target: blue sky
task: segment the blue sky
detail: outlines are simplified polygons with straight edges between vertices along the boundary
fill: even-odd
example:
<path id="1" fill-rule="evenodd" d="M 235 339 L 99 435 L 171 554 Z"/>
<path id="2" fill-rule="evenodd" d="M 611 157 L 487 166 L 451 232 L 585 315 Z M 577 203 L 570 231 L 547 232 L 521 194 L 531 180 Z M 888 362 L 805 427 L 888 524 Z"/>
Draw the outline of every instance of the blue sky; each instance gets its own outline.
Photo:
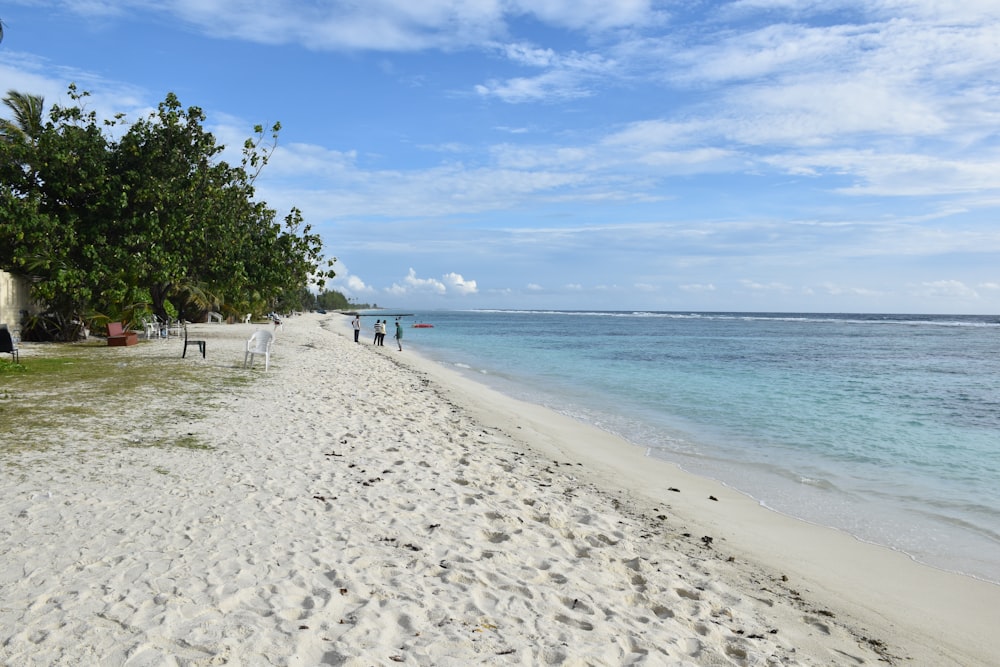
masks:
<path id="1" fill-rule="evenodd" d="M 47 103 L 66 103 L 69 83 L 91 92 L 90 108 L 138 119 L 174 91 L 184 105 L 204 108 L 209 129 L 233 151 L 233 160 L 255 124 L 282 123 L 279 147 L 258 182 L 258 194 L 282 215 L 297 205 L 337 259 L 335 287 L 359 301 L 401 308 L 531 308 L 857 312 L 1000 313 L 1000 4 L 993 0 L 737 0 L 732 2 L 627 0 L 84 0 L 6 0 L 0 12 L 6 30 L 0 53 L 2 88 L 44 95 Z"/>

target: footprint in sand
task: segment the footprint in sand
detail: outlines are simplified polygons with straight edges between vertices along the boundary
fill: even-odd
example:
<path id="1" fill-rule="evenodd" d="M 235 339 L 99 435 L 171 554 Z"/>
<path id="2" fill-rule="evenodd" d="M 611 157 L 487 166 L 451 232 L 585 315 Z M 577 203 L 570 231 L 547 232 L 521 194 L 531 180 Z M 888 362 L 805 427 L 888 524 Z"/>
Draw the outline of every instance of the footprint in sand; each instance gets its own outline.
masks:
<path id="1" fill-rule="evenodd" d="M 824 634 L 828 635 L 832 634 L 828 625 L 819 619 L 811 616 L 807 616 L 803 618 L 804 622 L 814 627 Z"/>
<path id="2" fill-rule="evenodd" d="M 591 631 L 594 629 L 594 625 L 588 622 L 571 618 L 565 615 L 560 614 L 555 617 L 555 620 L 564 624 L 574 626 L 587 631 Z"/>
<path id="3" fill-rule="evenodd" d="M 732 644 L 726 644 L 725 651 L 726 655 L 738 661 L 744 661 L 748 659 L 748 654 L 745 648 Z"/>
<path id="4" fill-rule="evenodd" d="M 664 606 L 660 605 L 654 605 L 651 610 L 658 618 L 663 619 L 668 619 L 674 617 L 674 612 L 668 608 Z"/>
<path id="5" fill-rule="evenodd" d="M 696 601 L 701 599 L 699 592 L 686 589 L 682 588 L 679 588 L 674 590 L 679 597 Z"/>
<path id="6" fill-rule="evenodd" d="M 509 540 L 510 536 L 506 533 L 489 531 L 483 531 L 483 535 L 490 543 L 498 544 Z"/>
<path id="7" fill-rule="evenodd" d="M 595 536 L 587 536 L 585 539 L 592 547 L 599 548 L 607 546 L 612 546 L 618 543 L 616 541 L 603 534 L 599 534 Z"/>

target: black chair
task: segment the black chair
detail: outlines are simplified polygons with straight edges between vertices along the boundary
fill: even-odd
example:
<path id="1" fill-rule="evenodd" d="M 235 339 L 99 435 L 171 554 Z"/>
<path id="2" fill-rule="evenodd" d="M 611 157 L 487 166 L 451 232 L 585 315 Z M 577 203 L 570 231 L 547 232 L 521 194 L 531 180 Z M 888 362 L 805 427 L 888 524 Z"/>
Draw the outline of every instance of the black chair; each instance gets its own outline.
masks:
<path id="1" fill-rule="evenodd" d="M 0 328 L 0 353 L 10 353 L 14 363 L 19 363 L 19 355 L 17 346 L 14 342 L 10 332 L 6 325 L 2 325 Z"/>
<path id="2" fill-rule="evenodd" d="M 204 359 L 206 356 L 206 340 L 197 340 L 189 339 L 188 334 L 188 329 L 186 323 L 183 324 L 184 346 L 182 354 L 182 358 L 185 358 L 188 345 L 197 345 Z"/>

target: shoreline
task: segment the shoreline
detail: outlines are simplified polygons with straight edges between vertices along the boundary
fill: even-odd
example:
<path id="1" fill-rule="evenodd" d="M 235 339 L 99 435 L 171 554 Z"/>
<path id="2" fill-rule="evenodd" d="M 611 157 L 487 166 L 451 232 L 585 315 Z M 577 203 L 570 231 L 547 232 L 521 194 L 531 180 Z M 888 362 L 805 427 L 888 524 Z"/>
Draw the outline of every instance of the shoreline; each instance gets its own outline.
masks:
<path id="1" fill-rule="evenodd" d="M 943 647 L 949 645 L 975 664 L 990 664 L 1000 644 L 990 636 L 1000 624 L 1000 586 L 988 580 L 939 568 L 922 562 L 904 552 L 856 537 L 847 532 L 797 518 L 764 505 L 752 497 L 717 480 L 687 471 L 675 463 L 646 455 L 641 447 L 618 436 L 555 411 L 508 396 L 467 375 L 423 356 L 410 357 L 401 362 L 431 375 L 450 392 L 451 396 L 485 423 L 498 427 L 505 423 L 528 433 L 529 446 L 542 448 L 548 454 L 585 464 L 583 475 L 593 476 L 595 483 L 632 495 L 640 506 L 671 506 L 682 521 L 724 537 L 732 551 L 750 556 L 756 565 L 804 583 L 828 605 L 841 608 L 858 625 L 879 636 L 878 629 L 897 640 L 899 634 L 931 651 L 925 658 L 906 656 L 911 661 L 933 660 L 939 664 L 966 664 Z M 905 615 L 886 610 L 907 610 Z M 719 500 L 705 502 L 711 496 Z"/>
<path id="2" fill-rule="evenodd" d="M 519 353 L 512 336 L 494 335 L 486 328 L 478 345 L 479 326 L 502 327 L 502 319 L 495 314 L 485 317 L 441 312 L 439 324 L 450 325 L 437 336 L 414 336 L 418 352 L 504 394 L 543 406 L 621 437 L 650 454 L 695 475 L 711 478 L 742 492 L 775 512 L 844 532 L 861 541 L 891 548 L 925 565 L 1000 585 L 1000 559 L 996 537 L 996 497 L 989 484 L 989 443 L 982 423 L 972 435 L 967 427 L 948 432 L 944 423 L 958 423 L 961 407 L 931 428 L 913 420 L 921 434 L 893 426 L 901 416 L 891 409 L 857 420 L 862 409 L 821 401 L 774 399 L 782 391 L 765 391 L 762 380 L 732 381 L 707 394 L 703 385 L 726 372 L 711 365 L 689 382 L 701 395 L 682 387 L 674 394 L 668 386 L 691 371 L 693 362 L 673 363 L 661 374 L 654 364 L 638 362 L 645 355 L 630 355 L 615 369 L 617 347 L 612 318 L 588 313 L 586 331 L 596 336 L 578 356 L 574 339 L 561 333 L 567 316 L 539 320 L 537 340 Z M 820 398 L 844 381 L 860 372 L 858 368 L 820 383 L 808 382 L 793 396 Z M 995 385 L 987 367 L 945 374 L 987 390 Z M 925 387 L 921 395 L 942 403 L 950 395 L 949 386 Z M 873 372 L 873 378 L 889 378 L 895 388 L 914 381 L 914 377 Z M 690 330 L 668 328 L 667 334 L 697 341 Z M 650 373 L 635 390 L 621 379 L 640 376 Z M 701 359 L 697 352 L 678 342 L 685 359 Z M 844 321 L 847 316 L 831 316 L 823 326 Z M 698 329 L 700 335 L 711 336 L 717 329 Z M 817 406 L 816 420 L 803 417 Z M 840 415 L 853 415 L 853 421 L 838 422 Z M 511 319 L 510 327 L 519 327 L 525 320 Z M 732 395 L 736 402 L 731 410 L 724 406 Z"/>
<path id="3" fill-rule="evenodd" d="M 748 491 L 712 474 L 704 459 L 696 460 L 688 455 L 669 452 L 662 454 L 638 443 L 632 438 L 624 436 L 586 420 L 577 418 L 557 407 L 541 405 L 545 409 L 607 434 L 614 439 L 620 439 L 630 446 L 644 452 L 643 457 L 666 466 L 663 470 L 676 469 L 687 475 L 717 484 L 745 497 L 765 510 L 782 516 L 794 521 L 834 531 L 861 543 L 900 554 L 918 565 L 945 573 L 967 578 L 1000 587 L 1000 575 L 993 579 L 989 575 L 947 566 L 909 551 L 904 547 L 899 547 L 854 533 L 850 528 L 833 525 L 822 520 L 795 514 L 792 510 L 774 506 L 756 496 L 754 491 Z M 529 398 L 517 398 L 506 391 L 477 378 L 475 370 L 463 365 L 452 369 L 447 362 L 424 356 L 430 363 L 439 365 L 476 384 L 481 384 L 500 395 L 531 405 L 540 405 Z M 421 354 L 418 349 L 414 354 Z"/>
<path id="4" fill-rule="evenodd" d="M 197 370 L 190 392 L 142 392 L 117 411 L 106 411 L 40 451 L 3 451 L 0 541 L 0 663 L 26 665 L 108 664 L 231 665 L 672 665 L 991 664 L 996 653 L 1000 587 L 921 566 L 898 554 L 771 512 L 725 486 L 670 469 L 671 491 L 663 486 L 664 461 L 650 462 L 638 447 L 543 408 L 507 398 L 411 351 L 355 345 L 346 317 L 307 315 L 287 319 L 277 337 L 269 371 L 241 369 L 243 345 L 253 325 L 193 325 L 194 333 L 208 340 L 208 358 L 181 359 L 177 340 L 87 351 L 112 360 L 108 373 L 129 372 L 129 364 L 155 364 L 164 372 Z M 166 415 L 152 440 L 147 423 L 151 413 Z"/>

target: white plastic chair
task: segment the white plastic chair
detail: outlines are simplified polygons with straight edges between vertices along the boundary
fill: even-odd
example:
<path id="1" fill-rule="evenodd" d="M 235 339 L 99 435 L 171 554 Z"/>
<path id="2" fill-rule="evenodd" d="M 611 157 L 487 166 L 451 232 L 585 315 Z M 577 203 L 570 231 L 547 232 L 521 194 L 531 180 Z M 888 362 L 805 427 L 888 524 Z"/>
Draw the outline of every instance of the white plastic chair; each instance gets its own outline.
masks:
<path id="1" fill-rule="evenodd" d="M 252 314 L 247 314 L 244 318 L 242 323 L 247 324 L 251 323 Z"/>
<path id="2" fill-rule="evenodd" d="M 260 354 L 264 355 L 265 361 L 265 372 L 269 367 L 269 358 L 274 336 L 271 332 L 263 330 L 257 330 L 250 338 L 247 342 L 244 361 L 244 368 L 250 367 L 252 368 L 254 356 Z"/>

